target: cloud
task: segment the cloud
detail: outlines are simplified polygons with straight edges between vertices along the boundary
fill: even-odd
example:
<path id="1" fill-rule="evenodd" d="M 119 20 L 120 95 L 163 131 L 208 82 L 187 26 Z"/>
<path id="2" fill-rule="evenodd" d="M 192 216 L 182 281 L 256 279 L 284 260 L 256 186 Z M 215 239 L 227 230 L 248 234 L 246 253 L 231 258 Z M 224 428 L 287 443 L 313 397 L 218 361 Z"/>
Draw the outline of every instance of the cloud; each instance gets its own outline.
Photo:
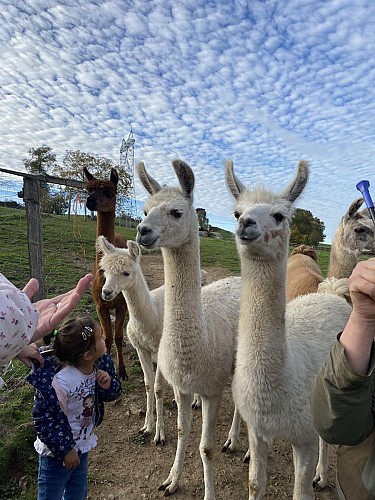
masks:
<path id="1" fill-rule="evenodd" d="M 29 0 L 10 5 L 0 11 L 0 38 L 2 45 L 0 83 L 0 165 L 21 171 L 29 148 L 46 144 L 53 148 L 60 162 L 66 149 L 78 149 L 118 160 L 121 141 L 132 128 L 135 138 L 135 161 L 143 160 L 153 175 L 165 183 L 175 183 L 170 161 L 179 156 L 191 165 L 197 177 L 196 204 L 206 209 L 212 224 L 233 229 L 231 201 L 226 191 L 222 167 L 224 159 L 233 158 L 237 172 L 245 182 L 252 185 L 261 182 L 277 189 L 289 181 L 299 158 L 310 159 L 312 166 L 311 180 L 300 203 L 325 223 L 327 240 L 331 240 L 335 229 L 350 203 L 359 194 L 354 187 L 358 181 L 366 178 L 375 183 L 372 163 L 375 145 L 375 88 L 374 35 L 375 5 L 369 0 L 345 0 L 326 2 L 287 0 L 276 2 L 266 0 L 225 2 L 218 0 L 208 3 L 201 0 L 164 1 L 159 0 L 124 2 L 120 0 L 77 2 L 49 0 Z M 137 200 L 142 201 L 147 196 L 135 178 Z"/>

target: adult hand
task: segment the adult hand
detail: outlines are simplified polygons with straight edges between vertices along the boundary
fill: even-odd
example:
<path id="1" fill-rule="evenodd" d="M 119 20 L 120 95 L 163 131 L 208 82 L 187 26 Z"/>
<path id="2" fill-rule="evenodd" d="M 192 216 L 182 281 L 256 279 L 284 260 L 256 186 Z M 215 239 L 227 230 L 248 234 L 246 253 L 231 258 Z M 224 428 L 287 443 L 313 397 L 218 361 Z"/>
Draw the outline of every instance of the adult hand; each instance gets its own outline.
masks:
<path id="1" fill-rule="evenodd" d="M 80 279 L 75 288 L 65 293 L 50 299 L 43 299 L 33 304 L 39 313 L 39 320 L 35 331 L 31 339 L 31 343 L 51 333 L 54 329 L 75 307 L 82 296 L 90 286 L 93 278 L 93 274 L 88 274 Z M 35 294 L 39 286 L 37 280 L 31 279 L 23 290 L 30 299 L 34 293 Z"/>
<path id="2" fill-rule="evenodd" d="M 375 257 L 364 261 L 359 262 L 354 269 L 349 279 L 349 288 L 353 304 L 353 310 L 359 319 L 370 325 L 375 325 Z"/>
<path id="3" fill-rule="evenodd" d="M 32 368 L 32 360 L 37 361 L 42 368 L 44 365 L 44 360 L 39 351 L 38 347 L 34 344 L 29 344 L 22 349 L 17 356 L 17 357 L 23 364 L 29 368 Z"/>

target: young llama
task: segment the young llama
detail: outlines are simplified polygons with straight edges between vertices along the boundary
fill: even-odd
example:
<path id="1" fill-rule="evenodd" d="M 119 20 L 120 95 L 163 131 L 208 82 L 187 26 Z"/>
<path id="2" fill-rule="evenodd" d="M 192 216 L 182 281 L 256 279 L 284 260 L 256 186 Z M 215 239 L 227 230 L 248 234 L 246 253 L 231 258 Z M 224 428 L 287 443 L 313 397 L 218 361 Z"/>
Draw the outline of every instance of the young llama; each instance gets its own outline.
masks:
<path id="1" fill-rule="evenodd" d="M 145 218 L 138 227 L 137 242 L 146 248 L 161 248 L 164 261 L 165 281 L 165 298 L 163 331 L 158 352 L 158 364 L 165 379 L 174 387 L 178 406 L 178 438 L 175 460 L 168 477 L 159 488 L 168 496 L 176 490 L 181 474 L 191 426 L 191 401 L 193 392 L 200 394 L 202 399 L 202 431 L 199 449 L 204 471 L 205 500 L 215 500 L 213 469 L 213 458 L 215 438 L 215 427 L 223 390 L 231 378 L 233 371 L 239 309 L 240 277 L 219 280 L 200 289 L 200 258 L 197 214 L 193 206 L 194 175 L 187 163 L 177 160 L 172 163 L 181 188 L 162 187 L 147 172 L 142 162 L 136 166 L 143 185 L 150 195 L 145 204 Z"/>
<path id="2" fill-rule="evenodd" d="M 156 403 L 156 428 L 154 443 L 165 445 L 165 435 L 163 411 L 164 379 L 158 366 L 154 375 L 153 363 L 156 359 L 162 332 L 164 309 L 164 285 L 150 291 L 141 268 L 141 253 L 139 245 L 133 241 L 127 241 L 128 249 L 118 248 L 113 245 L 103 236 L 98 236 L 97 241 L 97 251 L 101 253 L 100 267 L 103 271 L 105 280 L 102 290 L 102 298 L 106 301 L 111 300 L 119 293 L 123 293 L 129 312 L 129 319 L 126 331 L 131 344 L 137 351 L 144 375 L 144 380 L 146 395 L 146 412 L 144 424 L 140 432 L 148 435 L 152 432 L 154 421 L 154 395 Z M 200 404 L 199 395 L 194 395 L 193 408 L 198 408 Z M 207 272 L 201 271 L 201 284 L 207 283 Z"/>
<path id="3" fill-rule="evenodd" d="M 318 448 L 318 435 L 312 423 L 309 399 L 311 383 L 335 339 L 346 323 L 351 310 L 345 299 L 334 294 L 317 293 L 301 296 L 286 304 L 286 275 L 289 241 L 289 225 L 293 210 L 292 206 L 303 190 L 308 179 L 309 167 L 307 161 L 300 161 L 295 178 L 282 193 L 274 193 L 264 187 L 250 191 L 235 177 L 232 161 L 225 164 L 227 186 L 235 199 L 236 235 L 237 246 L 241 261 L 242 280 L 239 331 L 235 371 L 232 385 L 235 404 L 248 427 L 250 456 L 249 477 L 249 499 L 261 499 L 265 492 L 267 474 L 266 470 L 268 449 L 274 439 L 288 440 L 292 443 L 295 474 L 293 500 L 314 499 L 313 480 Z"/>
<path id="4" fill-rule="evenodd" d="M 103 235 L 112 243 L 119 247 L 125 248 L 127 244 L 127 240 L 120 235 L 115 233 L 115 215 L 117 186 L 119 178 L 116 170 L 112 168 L 109 180 L 101 180 L 97 179 L 84 167 L 83 172 L 87 180 L 86 184 L 86 188 L 88 195 L 86 202 L 86 207 L 91 211 L 97 211 L 97 223 L 96 236 Z M 127 306 L 123 295 L 120 293 L 109 302 L 102 299 L 102 287 L 104 283 L 104 278 L 99 266 L 100 253 L 96 250 L 96 258 L 93 271 L 94 277 L 92 285 L 92 294 L 100 324 L 105 338 L 107 352 L 110 354 L 113 342 L 113 335 L 110 311 L 115 309 L 115 334 L 114 338 L 116 346 L 119 376 L 124 380 L 128 379 L 123 356 L 123 339 L 124 327 L 127 311 Z"/>
<path id="5" fill-rule="evenodd" d="M 351 203 L 349 208 L 342 218 L 335 232 L 331 248 L 328 272 L 327 276 L 331 278 L 348 278 L 358 261 L 359 256 L 363 254 L 375 254 L 375 228 L 367 209 L 359 211 L 363 203 L 363 198 L 358 198 Z M 305 245 L 300 245 L 293 250 L 288 259 L 287 274 L 287 301 L 304 294 L 316 292 L 320 283 L 325 279 L 317 263 L 317 256 L 314 249 Z"/>

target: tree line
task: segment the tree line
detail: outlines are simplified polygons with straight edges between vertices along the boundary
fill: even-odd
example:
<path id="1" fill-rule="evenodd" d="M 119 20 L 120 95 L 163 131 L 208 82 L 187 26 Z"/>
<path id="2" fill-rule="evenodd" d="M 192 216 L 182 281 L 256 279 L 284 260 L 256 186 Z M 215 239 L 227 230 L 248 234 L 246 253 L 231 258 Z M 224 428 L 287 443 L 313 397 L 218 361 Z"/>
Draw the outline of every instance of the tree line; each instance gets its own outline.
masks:
<path id="1" fill-rule="evenodd" d="M 44 144 L 41 147 L 28 149 L 28 158 L 22 159 L 27 172 L 50 174 L 65 178 L 84 180 L 82 171 L 84 166 L 97 178 L 108 178 L 112 167 L 119 172 L 118 197 L 118 208 L 120 215 L 125 215 L 124 210 L 125 205 L 124 201 L 127 197 L 129 188 L 131 184 L 131 179 L 128 172 L 119 164 L 110 159 L 78 150 L 66 150 L 61 164 L 57 163 L 56 155 L 51 148 Z M 291 244 L 305 244 L 315 246 L 324 241 L 325 235 L 325 227 L 323 222 L 309 211 L 297 208 L 291 222 L 291 235 L 290 240 Z M 60 215 L 70 213 L 72 197 L 77 194 L 77 189 L 65 187 L 57 190 L 52 190 L 48 183 L 41 183 L 41 211 L 47 213 L 55 213 Z M 201 231 L 210 231 L 210 225 L 205 208 L 197 208 L 199 227 Z"/>

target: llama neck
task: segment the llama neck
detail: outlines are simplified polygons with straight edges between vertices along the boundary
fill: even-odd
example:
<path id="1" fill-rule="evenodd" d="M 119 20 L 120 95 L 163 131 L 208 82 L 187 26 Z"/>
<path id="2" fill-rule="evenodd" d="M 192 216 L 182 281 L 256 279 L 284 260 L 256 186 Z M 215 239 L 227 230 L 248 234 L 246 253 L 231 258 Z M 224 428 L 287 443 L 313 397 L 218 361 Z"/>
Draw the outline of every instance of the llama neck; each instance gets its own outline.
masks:
<path id="1" fill-rule="evenodd" d="M 328 277 L 343 278 L 349 277 L 357 263 L 357 257 L 355 253 L 344 248 L 336 241 L 336 238 L 333 239 L 330 255 L 329 269 L 328 272 Z"/>
<path id="2" fill-rule="evenodd" d="M 282 373 L 285 362 L 286 352 L 286 328 L 285 319 L 286 297 L 286 274 L 287 256 L 284 256 L 281 265 L 278 259 L 266 262 L 259 259 L 241 260 L 242 271 L 241 301 L 239 330 L 239 343 L 238 352 L 244 352 L 247 359 L 252 359 L 250 370 L 255 372 L 255 379 L 267 385 L 271 383 L 274 387 L 278 387 L 282 381 Z"/>
<path id="3" fill-rule="evenodd" d="M 136 318 L 138 323 L 140 323 L 145 328 L 150 322 L 154 325 L 156 321 L 156 311 L 154 311 L 155 306 L 147 284 L 143 275 L 140 271 L 137 275 L 136 283 L 131 287 L 123 291 L 124 296 L 126 301 L 130 317 Z"/>
<path id="4" fill-rule="evenodd" d="M 199 239 L 198 234 L 194 232 L 189 242 L 178 248 L 162 248 L 165 272 L 165 298 L 163 335 L 169 336 L 168 340 L 178 351 L 182 348 L 186 349 L 187 345 L 192 346 L 197 340 L 202 338 L 202 332 L 204 327 L 202 303 L 201 299 L 200 266 Z M 189 335 L 190 341 L 182 346 L 181 339 L 183 335 Z"/>
<path id="5" fill-rule="evenodd" d="M 114 243 L 115 227 L 115 211 L 104 212 L 98 211 L 97 214 L 97 221 L 96 236 L 102 235 L 105 236 L 110 243 Z M 96 266 L 99 267 L 99 263 L 101 256 L 97 251 L 96 253 Z"/>

